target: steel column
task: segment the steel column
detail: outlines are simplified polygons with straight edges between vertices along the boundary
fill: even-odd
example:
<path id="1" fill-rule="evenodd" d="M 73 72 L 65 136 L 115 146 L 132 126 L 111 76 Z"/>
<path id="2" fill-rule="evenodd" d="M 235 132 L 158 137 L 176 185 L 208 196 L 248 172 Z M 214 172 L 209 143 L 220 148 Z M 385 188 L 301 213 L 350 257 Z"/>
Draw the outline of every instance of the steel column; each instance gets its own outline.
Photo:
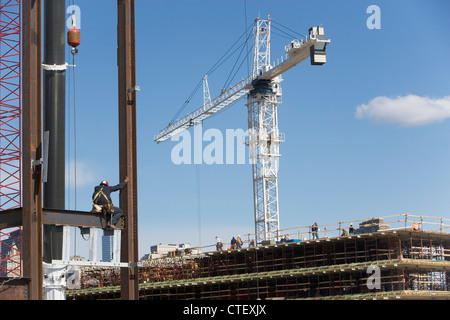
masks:
<path id="1" fill-rule="evenodd" d="M 32 167 L 33 161 L 40 160 L 42 155 L 41 99 L 41 0 L 23 0 L 23 18 L 22 22 L 23 30 L 23 104 L 22 112 L 23 150 L 22 160 L 23 176 L 23 234 L 22 238 L 23 270 L 24 277 L 30 279 L 29 296 L 30 300 L 43 300 L 43 294 L 42 288 L 43 282 L 42 245 L 42 186 L 41 165 Z"/>
<path id="2" fill-rule="evenodd" d="M 44 7 L 44 64 L 52 66 L 64 67 L 62 70 L 44 70 L 43 73 L 43 119 L 44 131 L 49 131 L 49 147 L 47 163 L 48 171 L 47 182 L 44 183 L 43 200 L 43 207 L 51 209 L 65 209 L 65 81 L 66 73 L 64 68 L 65 62 L 65 1 L 57 0 L 45 0 Z M 47 226 L 44 226 L 44 261 L 50 264 L 52 259 L 58 260 L 62 258 L 63 226 Z"/>
<path id="3" fill-rule="evenodd" d="M 119 112 L 119 151 L 120 181 L 123 181 L 127 176 L 129 179 L 127 185 L 122 191 L 120 195 L 120 207 L 124 210 L 125 222 L 125 228 L 122 232 L 121 241 L 121 262 L 133 263 L 137 263 L 138 259 L 137 192 L 136 127 L 136 93 L 134 89 L 136 85 L 135 56 L 135 0 L 117 0 L 118 18 L 118 64 L 119 92 L 118 96 Z M 121 273 L 121 298 L 124 300 L 136 300 L 139 298 L 138 281 L 138 268 L 136 267 L 122 268 Z"/>

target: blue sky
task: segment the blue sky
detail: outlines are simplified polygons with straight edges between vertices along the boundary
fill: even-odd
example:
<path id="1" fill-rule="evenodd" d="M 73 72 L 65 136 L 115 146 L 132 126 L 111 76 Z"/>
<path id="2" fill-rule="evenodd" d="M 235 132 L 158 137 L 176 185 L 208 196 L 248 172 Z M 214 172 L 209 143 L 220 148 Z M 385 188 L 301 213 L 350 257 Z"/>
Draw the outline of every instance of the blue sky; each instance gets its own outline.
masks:
<path id="1" fill-rule="evenodd" d="M 327 49 L 327 62 L 323 67 L 312 66 L 306 61 L 285 73 L 282 82 L 283 102 L 279 107 L 279 127 L 287 141 L 281 145 L 279 181 L 280 228 L 286 228 L 309 225 L 316 221 L 320 224 L 405 213 L 420 214 L 450 218 L 450 137 L 448 133 L 450 128 L 450 73 L 449 2 L 445 0 L 419 1 L 344 0 L 336 1 L 261 0 L 233 1 L 180 0 L 162 1 L 136 0 L 136 33 L 137 83 L 142 90 L 137 94 L 139 255 L 148 254 L 150 246 L 159 243 L 189 243 L 194 246 L 212 244 L 216 235 L 227 241 L 233 236 L 254 233 L 252 177 L 251 165 L 175 165 L 171 159 L 171 150 L 178 142 L 167 141 L 157 145 L 153 140 L 154 136 L 167 125 L 203 76 L 258 17 L 266 18 L 269 13 L 272 20 L 304 35 L 310 27 L 322 24 L 331 43 Z M 76 60 L 76 123 L 77 187 L 74 186 L 73 70 L 68 70 L 67 91 L 67 208 L 90 211 L 92 188 L 105 178 L 112 184 L 119 183 L 116 45 L 116 2 L 78 0 L 74 2 L 81 8 L 81 43 Z M 247 112 L 244 98 L 220 114 L 205 121 L 202 129 L 247 129 Z M 208 77 L 212 98 L 218 95 L 232 68 L 226 66 Z M 290 39 L 272 33 L 272 61 L 282 56 Z M 381 29 L 369 29 L 365 23 L 370 16 L 366 11 L 370 5 L 378 5 L 381 13 Z M 201 89 L 180 116 L 201 107 Z M 77 254 L 84 254 L 85 241 L 77 238 Z M 236 83 L 247 74 L 246 67 L 232 84 Z M 67 49 L 67 61 L 71 63 L 71 55 Z"/>

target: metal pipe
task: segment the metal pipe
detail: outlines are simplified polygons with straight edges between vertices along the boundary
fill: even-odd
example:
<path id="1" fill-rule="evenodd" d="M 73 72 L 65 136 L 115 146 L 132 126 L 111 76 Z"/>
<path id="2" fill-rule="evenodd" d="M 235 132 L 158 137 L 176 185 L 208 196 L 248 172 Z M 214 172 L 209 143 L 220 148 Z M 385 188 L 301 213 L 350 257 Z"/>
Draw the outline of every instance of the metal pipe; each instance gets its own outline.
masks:
<path id="1" fill-rule="evenodd" d="M 44 108 L 43 115 L 44 131 L 49 131 L 49 144 L 47 164 L 48 168 L 47 181 L 44 185 L 43 194 L 43 204 L 44 208 L 55 209 L 65 209 L 65 80 L 66 74 L 65 70 L 55 70 L 48 68 L 43 70 L 43 98 Z M 57 0 L 46 0 L 44 7 L 44 64 L 51 66 L 65 66 L 65 1 Z M 50 263 L 52 259 L 62 260 L 62 244 L 63 234 L 61 226 L 44 226 L 44 261 Z"/>

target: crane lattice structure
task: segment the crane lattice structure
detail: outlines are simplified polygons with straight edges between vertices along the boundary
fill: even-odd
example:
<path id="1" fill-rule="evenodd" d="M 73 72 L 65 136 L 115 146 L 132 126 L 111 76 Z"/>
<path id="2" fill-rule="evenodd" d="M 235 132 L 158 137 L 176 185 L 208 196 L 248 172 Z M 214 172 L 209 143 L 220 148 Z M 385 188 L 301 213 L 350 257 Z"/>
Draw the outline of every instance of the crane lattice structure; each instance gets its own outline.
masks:
<path id="1" fill-rule="evenodd" d="M 22 172 L 21 157 L 22 153 L 21 124 L 21 56 L 21 0 L 0 0 L 0 112 L 1 116 L 0 127 L 0 214 L 4 211 L 22 207 L 21 193 L 22 189 Z M 0 276 L 17 277 L 22 276 L 22 267 L 21 242 L 22 228 L 15 228 L 4 231 L 0 229 Z"/>
<path id="2" fill-rule="evenodd" d="M 248 136 L 249 156 L 253 171 L 253 185 L 256 244 L 269 240 L 277 240 L 279 236 L 278 173 L 279 146 L 284 140 L 284 135 L 279 133 L 277 110 L 278 106 L 282 101 L 282 94 L 280 84 L 282 80 L 281 75 L 309 57 L 312 65 L 323 65 L 326 61 L 326 47 L 331 41 L 325 39 L 323 26 L 311 27 L 307 36 L 300 40 L 296 39 L 292 40 L 286 48 L 287 57 L 275 65 L 270 64 L 271 19 L 261 19 L 257 18 L 254 30 L 255 36 L 253 59 L 253 70 L 252 74 L 227 90 L 222 90 L 221 94 L 213 100 L 206 98 L 209 87 L 204 90 L 204 105 L 200 108 L 172 123 L 158 133 L 155 139 L 156 143 L 162 142 L 195 125 L 199 124 L 204 120 L 229 106 L 247 94 L 248 122 Z M 206 78 L 204 78 L 204 87 L 207 83 Z"/>

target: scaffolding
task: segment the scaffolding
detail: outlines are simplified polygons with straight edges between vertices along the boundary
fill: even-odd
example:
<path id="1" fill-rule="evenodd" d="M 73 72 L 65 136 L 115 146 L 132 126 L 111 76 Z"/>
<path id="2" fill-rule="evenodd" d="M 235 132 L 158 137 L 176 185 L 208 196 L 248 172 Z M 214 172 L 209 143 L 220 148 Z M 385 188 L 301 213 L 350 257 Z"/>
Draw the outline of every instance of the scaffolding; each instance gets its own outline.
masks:
<path id="1" fill-rule="evenodd" d="M 391 298 L 450 299 L 450 233 L 441 232 L 445 226 L 436 231 L 424 231 L 425 220 L 422 225 L 422 230 L 414 231 L 409 227 L 385 229 L 367 233 L 355 233 L 347 236 L 325 237 L 313 240 L 279 242 L 275 244 L 241 249 L 208 252 L 197 256 L 176 257 L 154 261 L 144 261 L 139 269 L 139 298 L 147 300 L 196 299 L 240 299 L 244 300 L 265 299 L 387 299 Z M 94 288 L 70 291 L 66 294 L 68 299 L 117 299 L 120 295 L 120 288 L 112 286 L 105 288 Z M 367 227 L 367 221 L 382 223 L 387 220 L 371 219 L 362 222 L 361 226 Z M 375 287 L 371 284 L 374 280 L 378 283 Z"/>

